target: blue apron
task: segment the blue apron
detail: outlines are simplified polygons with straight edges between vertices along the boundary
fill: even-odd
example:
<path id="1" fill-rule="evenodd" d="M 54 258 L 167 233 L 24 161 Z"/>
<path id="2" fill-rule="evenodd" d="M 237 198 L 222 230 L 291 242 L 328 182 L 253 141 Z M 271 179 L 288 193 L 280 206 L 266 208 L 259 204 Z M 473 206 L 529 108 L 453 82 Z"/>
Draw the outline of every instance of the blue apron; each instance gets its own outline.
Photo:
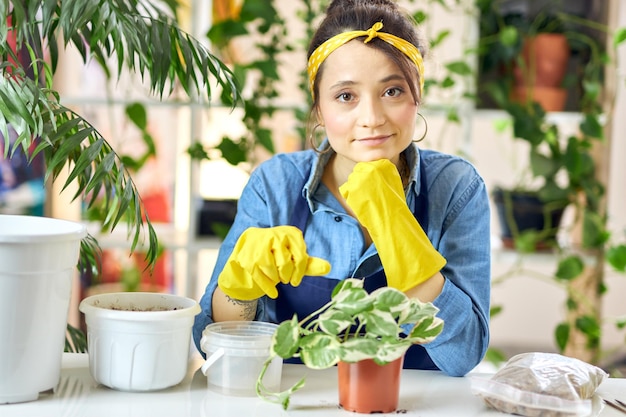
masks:
<path id="1" fill-rule="evenodd" d="M 276 315 L 278 322 L 290 320 L 295 312 L 301 318 L 306 317 L 330 300 L 332 291 L 340 280 L 331 278 L 314 276 L 306 276 L 298 287 L 287 284 L 281 284 L 277 285 L 278 295 L 276 301 Z M 404 368 L 413 369 L 439 370 L 433 362 L 422 345 L 412 345 L 407 352 L 404 359 Z M 428 201 L 426 193 L 427 188 L 425 170 L 420 161 L 420 193 L 416 199 L 413 211 L 418 221 L 426 232 L 428 228 Z M 310 212 L 306 199 L 302 196 L 297 200 L 290 223 L 304 232 L 306 228 Z M 386 274 L 382 270 L 364 278 L 364 288 L 369 292 L 387 285 Z M 298 363 L 298 359 L 291 359 L 286 362 Z"/>

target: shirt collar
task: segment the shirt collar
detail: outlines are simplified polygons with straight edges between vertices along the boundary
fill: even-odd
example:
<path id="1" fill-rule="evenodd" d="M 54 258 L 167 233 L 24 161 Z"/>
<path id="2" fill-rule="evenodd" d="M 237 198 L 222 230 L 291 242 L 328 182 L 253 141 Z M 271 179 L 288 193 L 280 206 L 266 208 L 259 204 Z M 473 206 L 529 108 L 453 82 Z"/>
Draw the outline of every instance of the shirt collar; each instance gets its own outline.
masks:
<path id="1" fill-rule="evenodd" d="M 325 167 L 330 159 L 336 152 L 331 148 L 327 138 L 321 145 L 308 179 L 302 192 L 309 205 L 309 207 L 313 212 L 313 207 L 312 197 L 320 184 Z M 407 189 L 413 188 L 415 193 L 419 194 L 420 190 L 419 171 L 421 160 L 419 158 L 419 148 L 413 143 L 403 151 L 406 158 L 410 173 Z"/>

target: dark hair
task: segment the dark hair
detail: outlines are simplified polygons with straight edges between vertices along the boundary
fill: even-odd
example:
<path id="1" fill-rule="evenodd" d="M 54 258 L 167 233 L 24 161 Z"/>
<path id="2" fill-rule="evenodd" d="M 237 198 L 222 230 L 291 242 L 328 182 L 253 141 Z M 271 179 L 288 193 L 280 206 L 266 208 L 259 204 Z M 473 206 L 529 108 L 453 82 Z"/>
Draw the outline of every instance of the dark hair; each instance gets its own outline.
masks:
<path id="1" fill-rule="evenodd" d="M 327 8 L 325 17 L 311 39 L 307 54 L 307 59 L 311 56 L 315 49 L 332 37 L 343 32 L 357 30 L 369 30 L 376 22 L 382 22 L 384 26 L 382 31 L 399 37 L 415 45 L 425 58 L 427 51 L 426 42 L 419 34 L 415 20 L 392 0 L 333 0 Z M 417 72 L 415 66 L 406 55 L 395 47 L 378 38 L 374 38 L 366 45 L 379 49 L 399 67 L 410 86 L 411 92 L 417 104 L 421 101 L 421 96 L 412 80 L 415 77 L 422 77 Z M 314 97 L 313 108 L 317 107 L 318 88 L 319 82 L 314 82 Z M 315 78 L 319 79 L 323 72 L 323 62 Z"/>
<path id="2" fill-rule="evenodd" d="M 392 0 L 333 0 L 327 8 L 325 17 L 314 34 L 310 42 L 307 54 L 307 60 L 317 48 L 327 40 L 340 33 L 356 30 L 369 30 L 376 22 L 383 22 L 382 32 L 390 33 L 411 43 L 418 48 L 424 59 L 427 53 L 426 41 L 418 31 L 417 24 L 410 14 L 403 10 Z M 367 45 L 380 50 L 399 67 L 409 86 L 412 95 L 416 103 L 421 103 L 421 94 L 412 80 L 416 77 L 419 85 L 421 76 L 413 63 L 405 54 L 395 47 L 378 38 L 374 38 Z M 313 88 L 313 101 L 307 125 L 307 135 L 311 140 L 311 145 L 316 148 L 313 142 L 315 129 L 316 113 L 319 97 L 319 82 L 324 70 L 323 62 L 317 73 Z"/>

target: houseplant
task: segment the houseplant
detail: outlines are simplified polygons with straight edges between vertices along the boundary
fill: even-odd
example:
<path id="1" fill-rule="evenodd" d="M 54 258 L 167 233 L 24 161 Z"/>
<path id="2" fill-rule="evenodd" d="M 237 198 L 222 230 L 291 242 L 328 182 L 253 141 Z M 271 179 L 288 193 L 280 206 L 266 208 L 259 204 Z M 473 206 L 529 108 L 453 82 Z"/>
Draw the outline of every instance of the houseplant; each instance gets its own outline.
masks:
<path id="1" fill-rule="evenodd" d="M 60 94 L 54 89 L 53 80 L 59 58 L 59 48 L 74 48 L 79 51 L 84 61 L 92 60 L 102 65 L 108 77 L 118 77 L 125 70 L 137 73 L 149 83 L 151 93 L 161 99 L 173 95 L 202 102 L 211 101 L 214 82 L 224 103 L 234 105 L 240 100 L 239 91 L 231 71 L 200 42 L 179 28 L 176 19 L 178 0 L 120 2 L 115 0 L 105 0 L 94 2 L 58 2 L 54 0 L 30 1 L 0 0 L 0 13 L 7 19 L 0 19 L 0 53 L 2 57 L 0 85 L 0 130 L 5 138 L 4 157 L 11 157 L 19 147 L 32 156 L 43 155 L 46 167 L 46 178 L 52 180 L 67 172 L 64 188 L 76 185 L 74 199 L 84 198 L 88 207 L 101 202 L 106 216 L 100 220 L 105 232 L 114 229 L 123 218 L 128 228 L 131 251 L 147 244 L 146 261 L 150 265 L 155 263 L 159 248 L 156 234 L 143 208 L 142 201 L 126 165 L 98 130 L 84 117 L 62 104 Z M 97 264 L 98 248 L 96 239 L 89 236 L 82 241 L 79 268 L 90 269 Z M 17 131 L 18 139 L 10 145 L 6 139 L 9 126 Z M 15 48 L 7 41 L 11 38 L 15 39 Z"/>
<path id="2" fill-rule="evenodd" d="M 500 223 L 511 227 L 516 249 L 531 251 L 539 247 L 554 247 L 556 235 L 563 210 L 574 201 L 581 179 L 592 177 L 593 167 L 585 162 L 591 158 L 590 143 L 595 139 L 602 137 L 601 117 L 602 113 L 601 93 L 606 57 L 602 41 L 607 29 L 596 23 L 571 14 L 557 11 L 558 2 L 546 2 L 535 15 L 508 14 L 501 10 L 502 2 L 495 0 L 483 0 L 477 2 L 481 16 L 481 37 L 479 41 L 479 59 L 481 71 L 491 75 L 479 95 L 509 114 L 514 138 L 526 142 L 528 150 L 528 169 L 522 171 L 520 181 L 513 187 L 499 187 L 494 196 L 497 204 L 502 204 L 500 211 L 505 214 Z M 540 66 L 521 63 L 524 44 L 530 39 L 546 33 L 566 38 L 572 53 L 572 72 L 579 81 L 575 83 L 565 80 L 562 87 L 569 83 L 569 102 L 577 103 L 575 109 L 586 114 L 580 124 L 581 135 L 573 135 L 564 139 L 559 129 L 559 124 L 550 118 L 548 112 L 558 108 L 546 107 L 546 101 L 537 99 L 531 94 L 520 94 L 515 82 L 522 67 L 531 71 Z M 512 220 L 514 209 L 509 203 L 517 198 L 517 193 L 544 205 L 536 210 L 539 214 L 539 226 L 521 231 Z M 549 87 L 522 87 L 535 92 Z M 527 80 L 535 79 L 534 75 L 520 77 Z"/>
<path id="3" fill-rule="evenodd" d="M 626 248 L 607 228 L 608 215 L 606 209 L 606 174 L 609 162 L 601 157 L 610 145 L 609 125 L 613 116 L 614 91 L 607 87 L 615 77 L 615 50 L 626 38 L 623 28 L 613 31 L 601 23 L 559 11 L 554 14 L 564 24 L 563 33 L 568 39 L 572 53 L 578 57 L 579 64 L 573 72 L 577 82 L 570 85 L 570 102 L 579 113 L 578 131 L 566 136 L 561 133 L 557 122 L 548 115 L 543 107 L 534 100 L 521 101 L 512 100 L 507 77 L 484 84 L 484 92 L 497 107 L 504 110 L 509 117 L 515 139 L 521 139 L 528 147 L 528 174 L 531 189 L 542 201 L 565 204 L 573 211 L 573 223 L 559 225 L 557 230 L 569 237 L 567 242 L 552 241 L 552 248 L 558 261 L 553 281 L 566 291 L 566 318 L 555 329 L 556 345 L 561 352 L 592 363 L 599 363 L 601 356 L 602 296 L 606 290 L 604 279 L 606 262 L 623 273 L 626 262 Z M 518 27 L 506 23 L 497 0 L 476 0 L 476 6 L 487 16 L 497 16 L 491 21 L 498 23 L 496 30 L 480 40 L 479 53 L 484 57 L 499 51 L 513 51 L 522 37 Z M 542 233 L 536 231 L 520 232 L 515 236 L 516 248 L 528 252 L 534 250 Z M 547 1 L 544 5 L 558 6 L 557 2 Z M 624 323 L 619 320 L 615 323 L 623 329 Z"/>
<path id="4" fill-rule="evenodd" d="M 363 280 L 355 279 L 347 279 L 340 282 L 333 291 L 330 301 L 307 317 L 300 319 L 296 316 L 289 320 L 280 323 L 273 336 L 269 357 L 266 361 L 257 381 L 257 394 L 264 399 L 281 404 L 285 409 L 289 406 L 290 395 L 304 385 L 304 378 L 289 389 L 280 393 L 267 392 L 263 384 L 263 378 L 265 371 L 274 357 L 279 356 L 284 359 L 300 358 L 305 365 L 312 369 L 325 369 L 341 363 L 354 363 L 371 360 L 378 365 L 384 366 L 401 359 L 409 347 L 416 343 L 427 343 L 435 339 L 443 329 L 444 322 L 436 316 L 438 309 L 430 303 L 423 303 L 416 299 L 410 299 L 403 293 L 391 287 L 384 287 L 369 293 L 363 288 Z M 367 384 L 374 384 L 371 378 Z"/>

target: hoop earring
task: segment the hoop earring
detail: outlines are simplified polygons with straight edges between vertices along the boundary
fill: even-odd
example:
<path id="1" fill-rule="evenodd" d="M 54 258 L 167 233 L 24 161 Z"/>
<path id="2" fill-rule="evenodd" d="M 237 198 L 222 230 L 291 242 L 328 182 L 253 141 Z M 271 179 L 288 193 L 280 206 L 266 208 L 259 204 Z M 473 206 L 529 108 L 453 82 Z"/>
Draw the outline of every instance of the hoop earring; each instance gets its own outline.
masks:
<path id="1" fill-rule="evenodd" d="M 317 155 L 322 155 L 326 154 L 332 150 L 332 147 L 330 146 L 326 149 L 324 151 L 320 151 L 318 148 L 319 145 L 316 145 L 314 140 L 316 135 L 315 134 L 316 130 L 320 127 L 322 127 L 321 123 L 317 123 L 313 128 L 309 136 L 309 141 L 311 146 L 315 153 L 319 154 Z"/>
<path id="2" fill-rule="evenodd" d="M 428 132 L 428 125 L 427 121 L 423 115 L 421 113 L 417 112 L 417 114 L 423 121 L 425 126 L 425 130 L 423 134 L 419 139 L 415 140 L 411 141 L 415 143 L 416 143 L 420 142 L 425 139 L 426 136 Z"/>

